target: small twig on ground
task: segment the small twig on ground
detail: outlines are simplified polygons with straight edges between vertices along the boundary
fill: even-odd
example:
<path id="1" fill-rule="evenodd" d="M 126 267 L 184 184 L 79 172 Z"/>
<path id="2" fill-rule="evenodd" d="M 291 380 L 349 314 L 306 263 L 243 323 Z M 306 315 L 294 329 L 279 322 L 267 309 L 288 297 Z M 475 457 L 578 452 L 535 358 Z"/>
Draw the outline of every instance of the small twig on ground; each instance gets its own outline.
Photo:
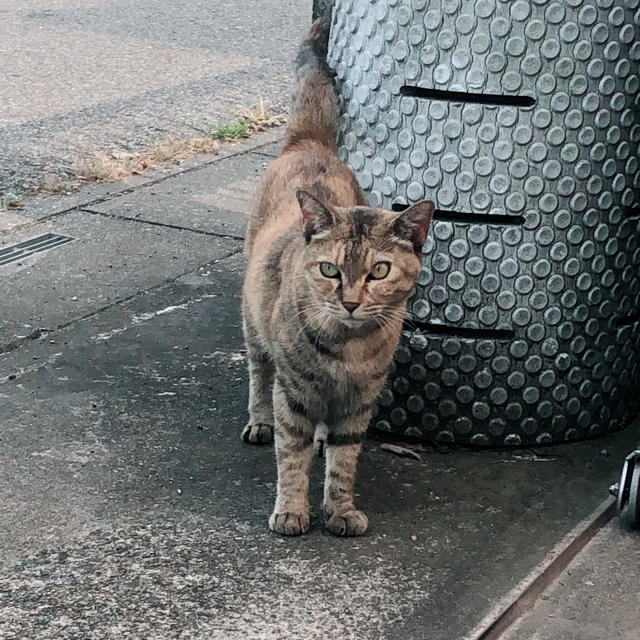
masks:
<path id="1" fill-rule="evenodd" d="M 407 446 L 403 446 L 387 443 L 383 443 L 385 444 L 380 445 L 380 449 L 394 454 L 399 456 L 412 458 L 416 460 L 421 461 L 421 457 L 419 453 L 413 449 Z"/>

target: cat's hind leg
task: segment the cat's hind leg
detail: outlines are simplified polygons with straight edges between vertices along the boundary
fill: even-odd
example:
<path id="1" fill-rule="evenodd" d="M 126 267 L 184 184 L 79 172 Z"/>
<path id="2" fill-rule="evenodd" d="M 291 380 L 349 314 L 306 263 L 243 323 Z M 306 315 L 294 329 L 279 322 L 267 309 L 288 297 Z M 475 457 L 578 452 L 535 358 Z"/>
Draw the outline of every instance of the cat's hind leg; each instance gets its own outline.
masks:
<path id="1" fill-rule="evenodd" d="M 270 356 L 261 345 L 253 327 L 245 314 L 245 318 L 243 323 L 247 353 L 249 376 L 249 402 L 248 407 L 249 421 L 243 430 L 241 436 L 243 441 L 252 444 L 261 444 L 270 443 L 273 439 L 273 426 L 274 422 L 273 407 L 273 386 L 275 371 L 275 366 Z"/>

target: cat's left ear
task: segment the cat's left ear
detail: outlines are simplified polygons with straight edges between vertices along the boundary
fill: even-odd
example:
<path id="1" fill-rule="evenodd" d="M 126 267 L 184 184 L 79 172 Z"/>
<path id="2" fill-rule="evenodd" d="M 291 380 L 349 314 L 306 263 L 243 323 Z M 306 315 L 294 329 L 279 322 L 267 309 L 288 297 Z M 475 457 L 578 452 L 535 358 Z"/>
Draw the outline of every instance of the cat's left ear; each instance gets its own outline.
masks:
<path id="1" fill-rule="evenodd" d="M 317 235 L 329 229 L 335 222 L 334 216 L 324 204 L 308 192 L 302 189 L 297 189 L 296 194 L 302 213 L 304 234 L 308 243 L 314 235 Z"/>
<path id="2" fill-rule="evenodd" d="M 392 231 L 400 239 L 409 241 L 413 246 L 415 252 L 420 252 L 426 239 L 429 226 L 435 210 L 435 205 L 432 201 L 424 200 L 414 204 L 401 213 L 396 219 L 393 224 Z"/>

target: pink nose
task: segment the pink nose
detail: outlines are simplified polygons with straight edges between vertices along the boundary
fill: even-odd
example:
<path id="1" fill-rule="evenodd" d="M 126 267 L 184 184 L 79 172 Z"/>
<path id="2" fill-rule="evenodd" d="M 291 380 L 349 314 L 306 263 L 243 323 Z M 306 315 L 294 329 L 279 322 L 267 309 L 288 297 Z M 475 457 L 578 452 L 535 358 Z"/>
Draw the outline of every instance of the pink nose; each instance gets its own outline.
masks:
<path id="1" fill-rule="evenodd" d="M 360 303 L 358 302 L 347 302 L 343 301 L 342 303 L 349 313 L 353 313 L 360 305 Z"/>

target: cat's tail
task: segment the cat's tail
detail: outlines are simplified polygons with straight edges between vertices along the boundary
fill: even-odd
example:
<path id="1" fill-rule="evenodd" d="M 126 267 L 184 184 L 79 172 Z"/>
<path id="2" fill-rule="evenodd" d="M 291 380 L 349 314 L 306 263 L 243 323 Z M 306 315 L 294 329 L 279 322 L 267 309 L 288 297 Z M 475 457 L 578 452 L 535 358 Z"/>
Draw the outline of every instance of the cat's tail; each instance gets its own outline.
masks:
<path id="1" fill-rule="evenodd" d="M 293 99 L 282 151 L 295 146 L 306 140 L 316 141 L 332 149 L 336 149 L 336 132 L 337 104 L 330 71 L 326 61 L 330 24 L 326 18 L 319 18 L 313 24 L 307 38 L 302 44 L 295 60 L 297 85 Z"/>

